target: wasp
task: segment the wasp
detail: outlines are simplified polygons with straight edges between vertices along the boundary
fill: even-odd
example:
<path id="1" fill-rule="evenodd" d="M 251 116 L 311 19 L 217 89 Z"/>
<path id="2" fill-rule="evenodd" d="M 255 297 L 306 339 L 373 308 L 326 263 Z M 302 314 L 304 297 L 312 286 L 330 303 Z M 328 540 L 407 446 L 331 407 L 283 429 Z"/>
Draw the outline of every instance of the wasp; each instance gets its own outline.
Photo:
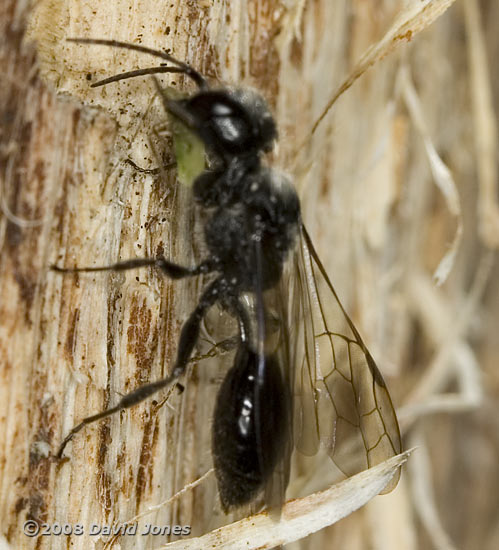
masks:
<path id="1" fill-rule="evenodd" d="M 275 121 L 263 96 L 250 89 L 224 86 L 212 87 L 201 73 L 168 53 L 139 45 L 109 40 L 74 38 L 72 42 L 130 49 L 160 58 L 164 64 L 114 75 L 91 85 L 97 87 L 133 77 L 152 75 L 164 109 L 200 138 L 206 148 L 207 168 L 193 181 L 192 199 L 205 214 L 204 231 L 205 259 L 195 266 L 182 266 L 166 258 L 136 258 L 106 266 L 67 268 L 51 266 L 62 273 L 130 270 L 152 265 L 171 280 L 203 275 L 208 281 L 195 307 L 182 327 L 175 361 L 167 377 L 141 386 L 123 397 L 116 406 L 85 419 L 70 431 L 59 448 L 58 457 L 75 434 L 88 424 L 135 405 L 182 377 L 199 339 L 202 321 L 210 308 L 217 304 L 237 322 L 234 360 L 219 389 L 212 424 L 212 453 L 222 508 L 225 512 L 251 502 L 262 493 L 269 509 L 282 505 L 289 479 L 291 453 L 295 447 L 307 454 L 314 454 L 322 444 L 333 461 L 347 476 L 378 463 L 402 451 L 397 419 L 387 387 L 374 360 L 342 304 L 318 256 L 301 217 L 299 198 L 289 178 L 266 164 L 264 155 L 271 150 L 279 135 Z M 164 92 L 155 75 L 162 73 L 182 73 L 196 85 L 196 91 L 187 97 L 171 99 Z M 384 492 L 392 490 L 399 480 L 396 476 Z"/>

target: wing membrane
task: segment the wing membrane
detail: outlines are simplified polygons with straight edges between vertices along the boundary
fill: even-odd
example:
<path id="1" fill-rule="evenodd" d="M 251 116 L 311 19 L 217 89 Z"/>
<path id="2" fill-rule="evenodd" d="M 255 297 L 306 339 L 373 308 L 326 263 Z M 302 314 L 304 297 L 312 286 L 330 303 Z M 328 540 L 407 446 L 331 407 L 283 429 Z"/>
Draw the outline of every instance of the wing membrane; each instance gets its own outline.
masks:
<path id="1" fill-rule="evenodd" d="M 293 447 L 293 433 L 291 420 L 293 407 L 292 394 L 294 371 L 291 367 L 289 330 L 285 321 L 288 317 L 286 312 L 287 294 L 283 294 L 279 285 L 263 293 L 261 286 L 263 275 L 263 256 L 260 243 L 255 241 L 255 283 L 254 306 L 255 346 L 259 359 L 258 377 L 261 383 L 255 385 L 254 403 L 263 399 L 263 390 L 264 370 L 271 368 L 270 362 L 279 369 L 282 383 L 279 395 L 269 396 L 274 402 L 273 408 L 278 401 L 282 410 L 279 416 L 282 422 L 282 433 L 273 433 L 273 440 L 279 442 L 279 458 L 265 482 L 264 493 L 264 501 L 273 516 L 277 519 L 280 515 L 289 479 L 290 467 L 290 459 Z M 271 422 L 269 418 L 256 419 L 259 459 L 263 471 L 271 469 L 265 466 L 268 450 L 262 443 L 267 438 L 262 435 L 266 431 L 265 424 Z M 267 407 L 267 412 L 270 413 L 272 409 Z"/>
<path id="2" fill-rule="evenodd" d="M 344 474 L 349 476 L 381 462 L 401 452 L 401 442 L 397 418 L 386 385 L 375 362 L 341 303 L 318 257 L 305 227 L 301 226 L 299 244 L 294 260 L 294 278 L 290 311 L 292 317 L 290 327 L 296 327 L 296 333 L 291 336 L 294 361 L 298 369 L 295 410 L 295 444 L 300 451 L 309 455 L 315 454 L 322 443 L 330 457 Z M 390 492 L 398 484 L 398 474 L 383 492 Z"/>

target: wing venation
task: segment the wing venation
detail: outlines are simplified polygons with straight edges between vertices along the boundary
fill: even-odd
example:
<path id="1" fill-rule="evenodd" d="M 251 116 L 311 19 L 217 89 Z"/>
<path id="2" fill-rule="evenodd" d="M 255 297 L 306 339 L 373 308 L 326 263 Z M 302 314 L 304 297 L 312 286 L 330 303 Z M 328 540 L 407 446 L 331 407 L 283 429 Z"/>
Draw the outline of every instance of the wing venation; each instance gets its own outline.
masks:
<path id="1" fill-rule="evenodd" d="M 320 261 L 306 230 L 302 224 L 296 253 L 294 258 L 293 277 L 287 283 L 291 288 L 290 322 L 292 355 L 297 371 L 295 390 L 295 444 L 300 451 L 308 455 L 315 454 L 321 444 L 325 447 L 330 457 L 344 474 L 349 476 L 379 463 L 401 452 L 401 443 L 398 423 L 391 399 L 380 371 L 352 321 L 344 309 Z M 397 475 L 383 492 L 390 492 L 398 483 Z"/>

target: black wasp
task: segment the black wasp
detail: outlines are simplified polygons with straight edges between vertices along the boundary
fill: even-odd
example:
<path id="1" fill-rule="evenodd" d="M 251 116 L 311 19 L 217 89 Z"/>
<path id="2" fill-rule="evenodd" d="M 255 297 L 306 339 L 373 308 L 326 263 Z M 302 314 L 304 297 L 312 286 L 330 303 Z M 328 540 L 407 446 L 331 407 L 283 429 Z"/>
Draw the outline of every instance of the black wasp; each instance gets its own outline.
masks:
<path id="1" fill-rule="evenodd" d="M 178 279 L 202 274 L 212 278 L 182 328 L 175 363 L 169 377 L 140 387 L 123 397 L 115 407 L 87 418 L 72 429 L 59 448 L 59 457 L 70 440 L 83 426 L 134 405 L 177 380 L 183 374 L 197 342 L 203 318 L 209 308 L 217 303 L 235 319 L 239 328 L 234 361 L 219 390 L 213 419 L 212 450 L 222 508 L 226 511 L 249 502 L 263 491 L 268 507 L 280 507 L 288 484 L 290 458 L 293 445 L 308 455 L 316 452 L 321 443 L 336 464 L 347 476 L 380 462 L 401 451 L 398 423 L 385 383 L 374 361 L 339 300 L 302 223 L 298 196 L 288 179 L 262 162 L 263 154 L 271 150 L 277 137 L 276 124 L 263 97 L 251 90 L 223 87 L 213 89 L 198 71 L 166 53 L 137 45 L 108 40 L 70 39 L 74 42 L 124 48 L 160 57 L 166 64 L 119 74 L 96 83 L 94 87 L 137 76 L 162 73 L 182 73 L 197 85 L 197 91 L 184 99 L 169 99 L 153 77 L 165 109 L 200 137 L 206 148 L 208 168 L 194 180 L 193 199 L 208 215 L 203 232 L 208 257 L 195 267 L 183 267 L 163 258 L 132 259 L 103 267 L 53 268 L 61 272 L 124 270 L 153 265 L 169 278 Z M 397 477 L 384 492 L 397 486 Z"/>

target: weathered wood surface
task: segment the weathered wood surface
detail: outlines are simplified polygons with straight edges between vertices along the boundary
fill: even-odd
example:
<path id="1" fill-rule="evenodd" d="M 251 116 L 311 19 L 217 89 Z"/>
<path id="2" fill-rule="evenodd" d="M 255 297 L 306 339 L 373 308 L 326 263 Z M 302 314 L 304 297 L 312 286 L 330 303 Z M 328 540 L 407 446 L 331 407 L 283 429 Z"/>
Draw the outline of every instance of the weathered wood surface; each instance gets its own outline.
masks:
<path id="1" fill-rule="evenodd" d="M 466 358 L 481 359 L 497 398 L 496 331 L 484 319 L 497 318 L 497 284 L 491 289 L 480 330 L 472 321 L 452 331 L 480 261 L 480 241 L 475 231 L 476 203 L 474 141 L 466 129 L 474 114 L 467 96 L 466 41 L 462 39 L 463 12 L 453 8 L 430 29 L 368 71 L 338 102 L 312 139 L 306 140 L 312 124 L 338 85 L 369 45 L 380 39 L 397 14 L 392 1 L 371 3 L 322 0 L 314 2 L 200 2 L 143 0 L 136 2 L 38 1 L 34 18 L 27 3 L 4 0 L 0 8 L 0 176 L 2 208 L 0 221 L 0 533 L 12 548 L 103 548 L 110 537 L 89 536 L 90 526 L 125 522 L 176 493 L 210 469 L 210 428 L 212 405 L 221 374 L 218 364 L 192 366 L 183 395 L 167 393 L 81 432 L 67 450 L 68 462 L 57 464 L 49 458 L 74 422 L 115 402 L 119 396 L 143 382 L 161 377 L 174 357 L 180 325 L 196 302 L 199 288 L 197 281 L 170 283 L 151 270 L 122 274 L 62 277 L 47 270 L 50 265 L 97 265 L 127 258 L 161 253 L 188 264 L 202 252 L 193 242 L 194 217 L 188 189 L 179 185 L 172 170 L 165 179 L 137 173 L 125 161 L 128 157 L 145 168 L 158 164 L 150 148 L 151 130 L 165 119 L 149 79 L 138 79 L 96 90 L 88 88 L 91 80 L 152 63 L 140 55 L 98 47 L 67 45 L 66 36 L 113 38 L 171 50 L 215 80 L 259 88 L 272 105 L 280 128 L 280 145 L 272 161 L 292 176 L 302 196 L 304 216 L 337 289 L 387 378 L 395 404 L 402 405 L 407 394 L 417 402 L 459 384 L 451 353 L 447 369 L 430 392 L 423 375 L 453 337 Z M 439 422 L 437 437 L 430 430 L 437 491 L 446 528 L 457 541 L 474 509 L 488 510 L 483 496 L 498 477 L 497 463 L 485 452 L 476 479 L 452 420 Z M 398 492 L 301 546 L 363 548 L 373 539 L 382 548 L 398 548 L 401 537 L 410 548 L 430 546 L 409 511 L 414 499 L 403 476 Z M 411 69 L 432 141 L 452 172 L 462 199 L 462 216 L 467 222 L 458 260 L 447 285 L 436 290 L 430 277 L 455 233 L 455 219 L 436 190 L 422 138 L 397 83 L 402 62 Z M 220 514 L 213 475 L 172 503 L 141 519 L 140 525 L 189 525 L 199 535 L 228 520 Z M 85 536 L 25 537 L 21 527 L 25 520 L 84 526 Z M 490 403 L 458 430 L 476 438 L 477 448 L 494 440 L 485 435 L 498 408 Z M 468 533 L 469 548 L 493 548 L 493 513 L 476 515 L 480 528 Z M 129 536 L 112 542 L 116 548 L 158 548 L 168 538 Z M 484 335 L 481 347 L 469 340 L 470 325 Z M 466 495 L 474 483 L 483 488 L 469 499 L 449 498 L 449 494 Z M 464 464 L 469 468 L 466 484 L 455 486 Z M 492 54 L 498 42 L 486 24 Z M 464 396 L 462 410 L 480 404 Z M 177 79 L 177 88 L 189 89 L 185 82 Z"/>

